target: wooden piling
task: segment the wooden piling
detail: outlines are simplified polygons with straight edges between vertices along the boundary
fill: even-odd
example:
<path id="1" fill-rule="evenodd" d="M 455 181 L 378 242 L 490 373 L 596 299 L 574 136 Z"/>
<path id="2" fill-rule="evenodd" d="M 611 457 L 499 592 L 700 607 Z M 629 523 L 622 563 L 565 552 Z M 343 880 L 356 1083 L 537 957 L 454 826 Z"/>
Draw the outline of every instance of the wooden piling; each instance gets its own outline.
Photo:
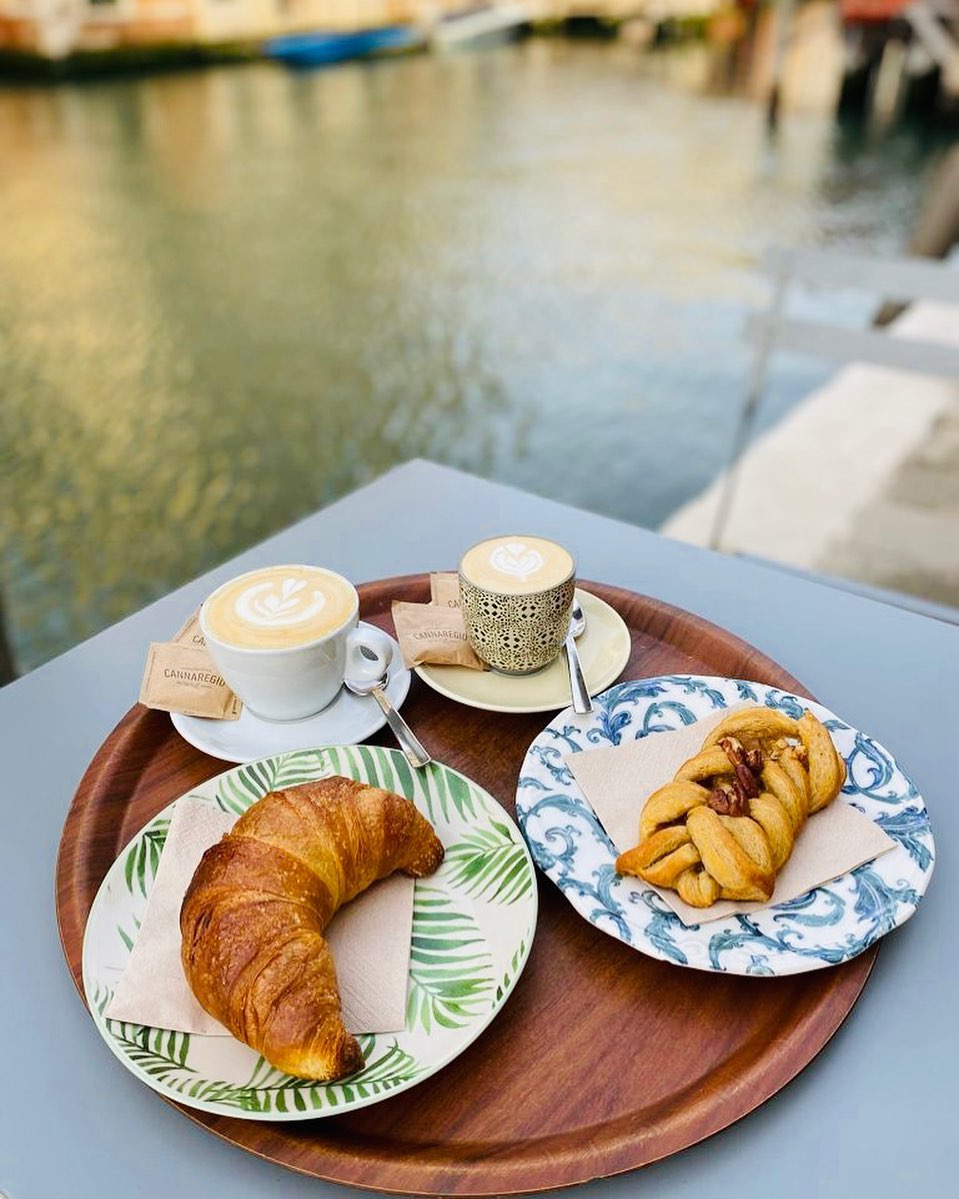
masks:
<path id="1" fill-rule="evenodd" d="M 933 183 L 929 198 L 922 211 L 919 222 L 909 244 L 909 253 L 919 257 L 944 258 L 959 241 L 959 145 L 952 147 L 941 166 Z M 886 326 L 903 311 L 906 305 L 888 300 L 874 316 L 874 325 Z"/>
<path id="2" fill-rule="evenodd" d="M 2 591 L 0 591 L 0 687 L 15 680 L 18 676 L 11 645 L 7 630 L 7 625 Z"/>

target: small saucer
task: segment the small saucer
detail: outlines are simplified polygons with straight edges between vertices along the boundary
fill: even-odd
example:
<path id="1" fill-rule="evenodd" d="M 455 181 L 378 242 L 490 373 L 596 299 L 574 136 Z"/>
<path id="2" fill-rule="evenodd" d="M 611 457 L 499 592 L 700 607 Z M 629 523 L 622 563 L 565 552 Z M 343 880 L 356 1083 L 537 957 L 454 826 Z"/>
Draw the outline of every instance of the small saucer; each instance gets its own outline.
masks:
<path id="1" fill-rule="evenodd" d="M 425 664 L 414 668 L 421 679 L 440 694 L 472 707 L 492 711 L 516 714 L 549 711 L 565 708 L 570 702 L 569 680 L 565 654 L 561 652 L 559 657 L 542 670 L 530 675 L 510 676 L 492 671 L 478 671 L 459 666 Z M 631 651 L 631 639 L 628 627 L 619 615 L 609 604 L 587 591 L 577 589 L 575 594 L 586 615 L 587 627 L 576 643 L 590 695 L 603 691 L 615 681 L 625 667 Z"/>
<path id="2" fill-rule="evenodd" d="M 238 720 L 228 721 L 171 713 L 171 720 L 178 733 L 189 743 L 203 752 L 225 761 L 244 763 L 263 757 L 305 748 L 359 743 L 385 725 L 385 717 L 373 696 L 355 696 L 344 688 L 330 705 L 315 715 L 297 721 L 273 722 L 257 716 L 245 706 Z M 404 665 L 398 643 L 390 636 L 393 653 L 386 693 L 395 708 L 400 708 L 409 691 L 411 675 Z M 361 620 L 360 627 L 374 628 Z"/>

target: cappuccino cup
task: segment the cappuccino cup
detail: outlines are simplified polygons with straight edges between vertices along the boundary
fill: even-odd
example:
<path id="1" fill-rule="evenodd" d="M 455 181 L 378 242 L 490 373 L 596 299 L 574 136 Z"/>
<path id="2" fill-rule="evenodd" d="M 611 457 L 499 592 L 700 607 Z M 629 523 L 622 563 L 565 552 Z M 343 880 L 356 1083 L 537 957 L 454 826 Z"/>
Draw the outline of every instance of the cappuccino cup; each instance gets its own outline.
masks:
<path id="1" fill-rule="evenodd" d="M 575 585 L 575 562 L 570 552 L 557 542 L 542 538 L 516 534 L 486 539 L 466 551 L 459 564 L 460 601 L 468 640 L 479 657 L 497 672 L 517 675 L 534 673 L 547 665 L 559 654 L 568 632 Z"/>
<path id="2" fill-rule="evenodd" d="M 199 621 L 208 652 L 225 680 L 253 714 L 272 721 L 291 721 L 311 716 L 332 703 L 343 685 L 348 649 L 361 635 L 357 630 L 359 602 L 356 590 L 345 577 L 320 567 L 292 565 L 263 568 L 237 576 L 216 589 L 201 606 Z"/>

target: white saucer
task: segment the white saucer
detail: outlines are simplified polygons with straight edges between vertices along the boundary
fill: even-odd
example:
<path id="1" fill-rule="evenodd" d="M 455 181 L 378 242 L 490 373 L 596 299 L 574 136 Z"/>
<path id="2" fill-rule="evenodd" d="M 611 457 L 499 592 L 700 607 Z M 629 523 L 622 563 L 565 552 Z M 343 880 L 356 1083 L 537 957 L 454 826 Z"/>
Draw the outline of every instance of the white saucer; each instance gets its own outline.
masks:
<path id="1" fill-rule="evenodd" d="M 492 671 L 480 671 L 458 666 L 428 664 L 414 667 L 420 678 L 441 695 L 472 707 L 490 711 L 515 714 L 550 711 L 564 708 L 571 702 L 566 656 L 562 654 L 549 665 L 533 675 L 508 676 Z M 610 605 L 592 593 L 577 588 L 575 593 L 587 618 L 587 629 L 576 642 L 588 689 L 591 695 L 601 692 L 617 679 L 627 663 L 631 650 L 631 633 L 622 618 Z"/>
<path id="2" fill-rule="evenodd" d="M 343 688 L 335 700 L 319 713 L 299 721 L 277 722 L 265 720 L 244 707 L 238 720 L 226 721 L 171 713 L 171 720 L 178 733 L 189 743 L 203 752 L 226 761 L 241 763 L 280 753 L 328 745 L 354 744 L 363 741 L 385 724 L 385 718 L 374 697 L 355 696 Z M 393 653 L 386 693 L 395 708 L 400 708 L 409 691 L 411 676 L 402 659 L 398 644 L 390 637 Z M 360 621 L 360 627 L 375 628 Z"/>

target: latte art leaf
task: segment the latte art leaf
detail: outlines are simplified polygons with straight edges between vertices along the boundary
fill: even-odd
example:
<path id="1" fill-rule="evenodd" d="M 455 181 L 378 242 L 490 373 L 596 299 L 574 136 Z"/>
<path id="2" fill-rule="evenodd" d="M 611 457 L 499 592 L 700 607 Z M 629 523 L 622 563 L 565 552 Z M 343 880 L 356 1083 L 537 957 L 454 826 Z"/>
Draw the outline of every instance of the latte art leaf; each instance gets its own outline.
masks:
<path id="1" fill-rule="evenodd" d="M 271 619 L 280 614 L 297 609 L 300 605 L 295 598 L 284 601 L 274 595 L 269 595 L 261 600 L 254 601 L 254 609 L 267 619 Z"/>
<path id="2" fill-rule="evenodd" d="M 281 581 L 278 591 L 274 582 L 255 583 L 240 594 L 234 604 L 235 613 L 242 620 L 257 626 L 284 626 L 306 622 L 316 615 L 326 606 L 326 597 L 321 590 L 305 591 L 306 581 L 288 578 Z"/>
<path id="3" fill-rule="evenodd" d="M 246 573 L 224 584 L 203 604 L 202 621 L 211 636 L 239 648 L 262 649 L 284 649 L 307 644 L 336 632 L 348 621 L 356 619 L 357 595 L 349 581 L 332 571 L 308 566 L 274 566 Z"/>

